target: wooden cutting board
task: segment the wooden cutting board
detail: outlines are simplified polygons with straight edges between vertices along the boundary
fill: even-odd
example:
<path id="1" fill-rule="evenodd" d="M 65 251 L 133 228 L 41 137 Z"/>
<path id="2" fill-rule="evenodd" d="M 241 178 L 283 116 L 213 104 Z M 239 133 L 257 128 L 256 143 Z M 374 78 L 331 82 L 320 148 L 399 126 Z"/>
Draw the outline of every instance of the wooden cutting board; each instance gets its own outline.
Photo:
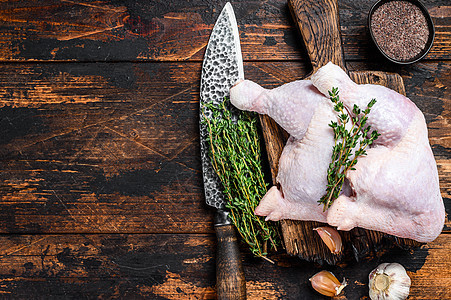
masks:
<path id="1" fill-rule="evenodd" d="M 330 253 L 313 228 L 326 225 L 318 222 L 304 221 L 282 220 L 281 225 L 284 242 L 286 250 L 289 254 L 298 256 L 309 261 L 321 263 L 335 264 L 341 261 L 352 259 L 358 260 L 374 255 L 383 250 L 396 245 L 403 248 L 409 248 L 421 245 L 412 240 L 398 238 L 384 233 L 357 228 L 347 232 L 340 232 L 343 240 L 344 248 L 341 255 L 335 255 Z M 322 66 L 331 61 L 346 70 L 341 40 L 337 0 L 289 0 L 288 4 L 294 19 L 297 23 L 310 58 L 313 69 L 313 73 Z M 288 134 L 267 116 L 261 116 L 260 119 L 262 127 L 272 176 L 273 184 L 277 184 L 276 180 L 279 158 L 287 138 Z M 399 74 L 373 71 L 362 71 L 356 72 L 352 71 L 348 73 L 352 80 L 360 84 L 369 83 L 383 85 L 405 95 L 405 90 L 402 78 Z"/>

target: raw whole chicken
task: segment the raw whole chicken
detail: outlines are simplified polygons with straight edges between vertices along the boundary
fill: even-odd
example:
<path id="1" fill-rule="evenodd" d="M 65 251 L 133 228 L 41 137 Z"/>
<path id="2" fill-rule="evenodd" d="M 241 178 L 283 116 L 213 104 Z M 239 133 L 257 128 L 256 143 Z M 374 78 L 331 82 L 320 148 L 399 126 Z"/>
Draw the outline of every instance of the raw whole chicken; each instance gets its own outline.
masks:
<path id="1" fill-rule="evenodd" d="M 445 210 L 440 192 L 437 168 L 429 142 L 427 128 L 423 114 L 409 99 L 383 86 L 367 84 L 361 85 L 355 84 L 339 66 L 329 63 L 317 71 L 309 80 L 298 80 L 268 91 L 252 81 L 243 80 L 230 89 L 230 100 L 237 108 L 268 115 L 290 134 L 279 161 L 278 180 L 280 189 L 275 186 L 270 188 L 254 212 L 273 221 L 284 219 L 305 220 L 325 222 L 342 230 L 350 230 L 357 226 L 423 242 L 433 241 L 441 232 L 445 218 Z M 325 212 L 318 201 L 326 192 L 327 172 L 331 159 L 334 143 L 333 131 L 328 125 L 332 120 L 337 121 L 337 116 L 333 109 L 333 104 L 326 95 L 334 87 L 338 88 L 341 100 L 350 112 L 355 104 L 364 109 L 372 97 L 377 100 L 368 117 L 367 124 L 381 135 L 367 151 L 367 155 L 359 157 L 354 170 L 348 171 L 341 195 L 333 203 Z"/>

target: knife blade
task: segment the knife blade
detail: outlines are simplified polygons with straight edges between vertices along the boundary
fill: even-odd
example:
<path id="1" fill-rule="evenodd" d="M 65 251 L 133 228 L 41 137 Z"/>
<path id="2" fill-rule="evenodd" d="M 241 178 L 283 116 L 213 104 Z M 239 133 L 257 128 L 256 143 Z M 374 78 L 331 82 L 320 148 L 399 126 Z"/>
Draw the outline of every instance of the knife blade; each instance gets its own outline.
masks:
<path id="1" fill-rule="evenodd" d="M 204 189 L 206 203 L 216 209 L 214 224 L 217 240 L 216 275 L 216 286 L 218 299 L 246 299 L 246 285 L 235 230 L 229 218 L 225 205 L 225 201 L 220 181 L 213 168 L 208 153 L 208 145 L 209 134 L 207 125 L 204 121 L 205 118 L 212 118 L 212 112 L 205 104 L 211 102 L 216 105 L 222 103 L 225 97 L 229 97 L 229 89 L 239 80 L 244 78 L 244 71 L 240 46 L 238 29 L 234 12 L 231 4 L 227 3 L 221 12 L 212 30 L 205 53 L 203 62 L 200 89 L 200 142 Z"/>

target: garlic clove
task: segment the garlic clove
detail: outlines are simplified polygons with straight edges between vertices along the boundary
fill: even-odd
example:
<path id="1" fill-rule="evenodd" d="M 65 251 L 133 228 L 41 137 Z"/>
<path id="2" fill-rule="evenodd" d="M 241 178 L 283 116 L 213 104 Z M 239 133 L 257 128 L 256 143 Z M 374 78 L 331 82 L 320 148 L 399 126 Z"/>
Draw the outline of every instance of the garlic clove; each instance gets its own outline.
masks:
<path id="1" fill-rule="evenodd" d="M 333 254 L 339 254 L 342 250 L 342 240 L 340 235 L 338 231 L 335 229 L 331 227 L 320 227 L 312 229 L 314 230 L 318 233 L 322 240 Z"/>
<path id="2" fill-rule="evenodd" d="M 345 280 L 341 283 L 338 280 L 331 272 L 323 270 L 319 272 L 313 276 L 309 279 L 312 285 L 315 290 L 323 295 L 331 297 L 335 296 L 340 294 L 343 289 L 347 284 Z"/>
<path id="3" fill-rule="evenodd" d="M 410 277 L 407 274 L 403 266 L 397 263 L 384 263 L 381 264 L 369 274 L 369 295 L 371 300 L 403 300 L 408 297 L 411 283 Z"/>

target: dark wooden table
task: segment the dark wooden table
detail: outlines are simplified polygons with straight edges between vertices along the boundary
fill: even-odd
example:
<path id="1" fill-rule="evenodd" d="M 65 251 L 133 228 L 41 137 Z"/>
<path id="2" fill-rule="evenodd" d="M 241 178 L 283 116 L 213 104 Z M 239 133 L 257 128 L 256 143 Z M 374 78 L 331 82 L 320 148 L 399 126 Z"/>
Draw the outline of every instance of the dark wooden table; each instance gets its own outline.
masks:
<path id="1" fill-rule="evenodd" d="M 199 151 L 198 114 L 201 62 L 212 27 L 225 1 L 159 1 L 20 0 L 0 1 L 0 298 L 29 299 L 83 299 L 87 298 L 156 299 L 215 299 L 215 238 L 212 226 L 212 213 L 204 203 Z M 438 166 L 442 194 L 449 215 L 451 207 L 451 74 L 451 6 L 447 0 L 424 0 L 436 27 L 436 38 L 430 53 L 419 63 L 402 67 L 391 64 L 376 53 L 366 30 L 366 15 L 374 1 L 339 1 L 340 19 L 347 65 L 350 70 L 378 70 L 401 73 L 407 94 L 425 114 L 428 124 L 430 141 Z M 331 270 L 340 278 L 347 277 L 349 284 L 340 299 L 367 299 L 368 273 L 381 262 L 401 262 L 412 278 L 411 299 L 451 299 L 451 222 L 447 220 L 443 233 L 433 242 L 412 250 L 393 249 L 371 259 L 334 266 L 318 266 L 281 253 L 273 254 L 276 265 L 255 258 L 241 246 L 249 299 L 323 299 L 310 288 L 308 278 L 321 269 Z M 310 71 L 310 65 L 285 0 L 233 2 L 240 30 L 246 77 L 269 88 L 301 78 Z"/>

